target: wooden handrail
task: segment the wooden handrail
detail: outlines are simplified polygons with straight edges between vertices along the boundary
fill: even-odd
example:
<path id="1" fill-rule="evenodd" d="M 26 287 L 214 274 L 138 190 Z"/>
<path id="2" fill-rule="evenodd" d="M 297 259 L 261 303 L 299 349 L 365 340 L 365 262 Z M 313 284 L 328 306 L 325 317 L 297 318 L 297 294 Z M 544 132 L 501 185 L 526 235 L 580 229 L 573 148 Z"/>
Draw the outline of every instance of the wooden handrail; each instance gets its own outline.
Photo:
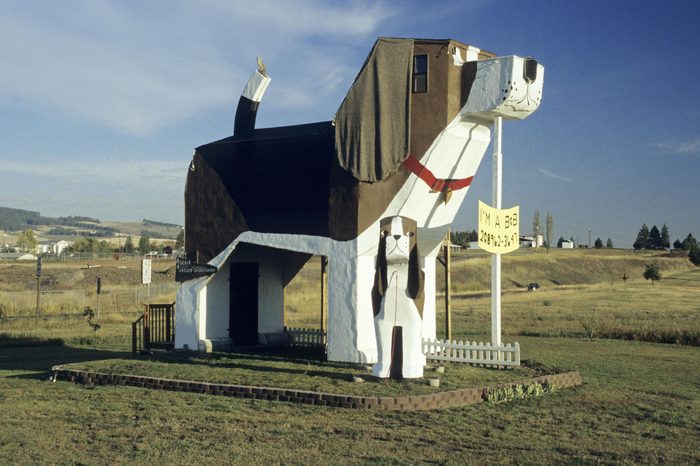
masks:
<path id="1" fill-rule="evenodd" d="M 132 351 L 135 356 L 140 350 L 148 350 L 157 345 L 163 347 L 167 347 L 174 344 L 174 335 L 175 303 L 169 304 L 144 304 L 144 312 L 137 320 L 132 323 Z"/>

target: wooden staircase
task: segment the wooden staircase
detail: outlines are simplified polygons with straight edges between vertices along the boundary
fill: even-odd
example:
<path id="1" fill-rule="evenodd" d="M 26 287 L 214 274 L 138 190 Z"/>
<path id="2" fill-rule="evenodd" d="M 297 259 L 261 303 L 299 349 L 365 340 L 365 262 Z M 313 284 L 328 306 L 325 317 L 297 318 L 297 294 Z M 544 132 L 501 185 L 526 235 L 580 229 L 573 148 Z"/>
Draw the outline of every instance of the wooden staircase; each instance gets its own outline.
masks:
<path id="1" fill-rule="evenodd" d="M 148 304 L 144 305 L 145 311 L 137 320 L 132 323 L 132 353 L 135 355 L 148 353 L 155 349 L 170 350 L 174 348 L 175 326 L 175 303 L 169 304 Z"/>

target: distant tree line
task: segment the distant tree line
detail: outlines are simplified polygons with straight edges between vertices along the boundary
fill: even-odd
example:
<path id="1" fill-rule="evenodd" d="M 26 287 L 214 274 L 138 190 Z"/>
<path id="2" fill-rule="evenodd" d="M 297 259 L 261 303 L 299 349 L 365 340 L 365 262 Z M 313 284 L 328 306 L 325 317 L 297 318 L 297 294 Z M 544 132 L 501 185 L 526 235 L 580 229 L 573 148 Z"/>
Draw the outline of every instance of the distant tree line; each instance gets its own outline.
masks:
<path id="1" fill-rule="evenodd" d="M 140 239 L 136 247 L 130 234 L 126 239 L 123 245 L 116 246 L 104 240 L 99 241 L 91 237 L 81 238 L 65 250 L 69 253 L 125 253 L 129 254 L 137 252 L 144 255 L 152 251 L 163 252 L 163 249 L 169 245 L 165 244 L 157 244 L 144 235 Z"/>
<path id="2" fill-rule="evenodd" d="M 670 249 L 670 237 L 668 228 L 665 223 L 660 231 L 655 224 L 650 230 L 646 224 L 643 224 L 633 245 L 635 250 L 645 249 L 648 250 L 661 250 Z"/>
<path id="3" fill-rule="evenodd" d="M 140 232 L 140 236 L 145 237 L 153 238 L 154 237 L 166 239 L 175 239 L 176 237 L 172 235 L 165 235 L 161 233 L 147 230 L 143 230 Z"/>
<path id="4" fill-rule="evenodd" d="M 660 231 L 655 224 L 650 230 L 645 223 L 643 224 L 638 234 L 633 246 L 635 250 L 669 250 L 671 247 L 669 230 L 665 223 Z M 680 251 L 687 251 L 689 258 L 694 265 L 700 266 L 700 245 L 690 232 L 684 240 L 676 239 L 673 244 L 674 249 Z"/>
<path id="5" fill-rule="evenodd" d="M 452 244 L 461 246 L 464 248 L 469 248 L 469 243 L 478 241 L 478 234 L 476 230 L 466 231 L 451 231 L 450 236 L 450 240 Z"/>
<path id="6" fill-rule="evenodd" d="M 54 218 L 48 217 L 42 217 L 39 212 L 4 207 L 0 207 L 0 229 L 8 231 L 20 231 L 32 226 L 51 225 L 66 226 L 85 227 L 95 229 L 95 225 L 85 226 L 86 222 L 95 223 L 100 223 L 101 220 L 83 216 L 71 216 Z"/>
<path id="7" fill-rule="evenodd" d="M 161 222 L 153 220 L 145 219 L 143 219 L 143 224 L 146 226 L 155 226 L 166 227 L 179 228 L 180 226 L 176 224 Z"/>
<path id="8" fill-rule="evenodd" d="M 68 229 L 61 226 L 53 227 L 46 232 L 47 235 L 66 236 L 95 237 L 115 236 L 118 231 L 115 228 L 82 223 L 78 223 L 75 227 L 88 229 L 90 230 L 82 230 Z"/>

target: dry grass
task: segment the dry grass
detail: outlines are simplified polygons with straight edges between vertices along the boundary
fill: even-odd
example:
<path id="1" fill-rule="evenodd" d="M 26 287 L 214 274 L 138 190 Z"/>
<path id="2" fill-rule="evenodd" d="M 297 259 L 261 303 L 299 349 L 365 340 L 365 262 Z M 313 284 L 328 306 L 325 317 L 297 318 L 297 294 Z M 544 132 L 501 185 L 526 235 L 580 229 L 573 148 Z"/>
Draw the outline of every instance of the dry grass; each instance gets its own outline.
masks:
<path id="1" fill-rule="evenodd" d="M 434 411 L 407 413 L 364 412 L 122 387 L 87 387 L 66 383 L 46 383 L 47 369 L 54 364 L 101 359 L 129 358 L 129 324 L 134 316 L 127 313 L 103 316 L 95 351 L 89 326 L 81 319 L 7 320 L 0 322 L 0 332 L 28 333 L 39 339 L 58 337 L 67 341 L 65 346 L 0 347 L 0 412 L 4 413 L 0 434 L 0 464 L 180 464 L 206 461 L 215 464 L 484 464 L 699 464 L 700 455 L 697 444 L 700 407 L 698 362 L 700 348 L 694 347 L 572 337 L 583 332 L 582 317 L 592 324 L 609 321 L 631 329 L 637 326 L 698 330 L 700 270 L 689 271 L 680 259 L 670 259 L 663 279 L 652 286 L 629 268 L 627 284 L 614 277 L 621 269 L 615 265 L 597 266 L 593 262 L 607 260 L 592 250 L 589 258 L 576 251 L 560 258 L 580 261 L 577 267 L 558 264 L 551 254 L 538 263 L 533 256 L 529 270 L 515 267 L 505 274 L 514 281 L 540 281 L 544 290 L 527 294 L 512 287 L 504 294 L 503 327 L 510 340 L 518 338 L 524 358 L 581 371 L 585 385 L 542 398 Z M 461 296 L 455 298 L 453 323 L 457 336 L 489 335 L 488 285 L 475 286 L 467 278 L 456 281 Z M 299 276 L 298 297 L 288 296 L 288 304 L 299 306 L 296 312 L 287 311 L 287 318 L 317 323 L 320 287 L 306 295 L 304 283 L 317 283 L 311 263 L 308 274 Z M 489 260 L 470 256 L 464 268 L 465 277 L 482 280 L 470 265 Z M 573 279 L 591 275 L 578 266 L 597 267 L 598 284 Z M 570 337 L 535 337 L 516 334 L 528 332 Z M 570 281 L 557 286 L 539 277 Z M 513 263 L 529 260 L 513 255 Z M 637 256 L 624 254 L 621 263 Z M 256 367 L 246 367 L 253 378 Z M 656 258 L 642 255 L 641 262 Z"/>

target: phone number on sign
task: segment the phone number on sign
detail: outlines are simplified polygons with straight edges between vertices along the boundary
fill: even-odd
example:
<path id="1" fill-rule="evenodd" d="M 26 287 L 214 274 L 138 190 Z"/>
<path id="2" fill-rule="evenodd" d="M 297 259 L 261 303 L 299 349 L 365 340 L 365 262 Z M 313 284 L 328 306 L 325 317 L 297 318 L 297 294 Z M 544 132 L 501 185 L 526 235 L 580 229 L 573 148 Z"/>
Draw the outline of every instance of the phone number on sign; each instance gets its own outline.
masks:
<path id="1" fill-rule="evenodd" d="M 499 248 L 509 248 L 515 245 L 519 245 L 519 237 L 517 232 L 510 234 L 495 234 L 489 233 L 480 229 L 478 242 L 484 244 L 490 247 Z"/>

